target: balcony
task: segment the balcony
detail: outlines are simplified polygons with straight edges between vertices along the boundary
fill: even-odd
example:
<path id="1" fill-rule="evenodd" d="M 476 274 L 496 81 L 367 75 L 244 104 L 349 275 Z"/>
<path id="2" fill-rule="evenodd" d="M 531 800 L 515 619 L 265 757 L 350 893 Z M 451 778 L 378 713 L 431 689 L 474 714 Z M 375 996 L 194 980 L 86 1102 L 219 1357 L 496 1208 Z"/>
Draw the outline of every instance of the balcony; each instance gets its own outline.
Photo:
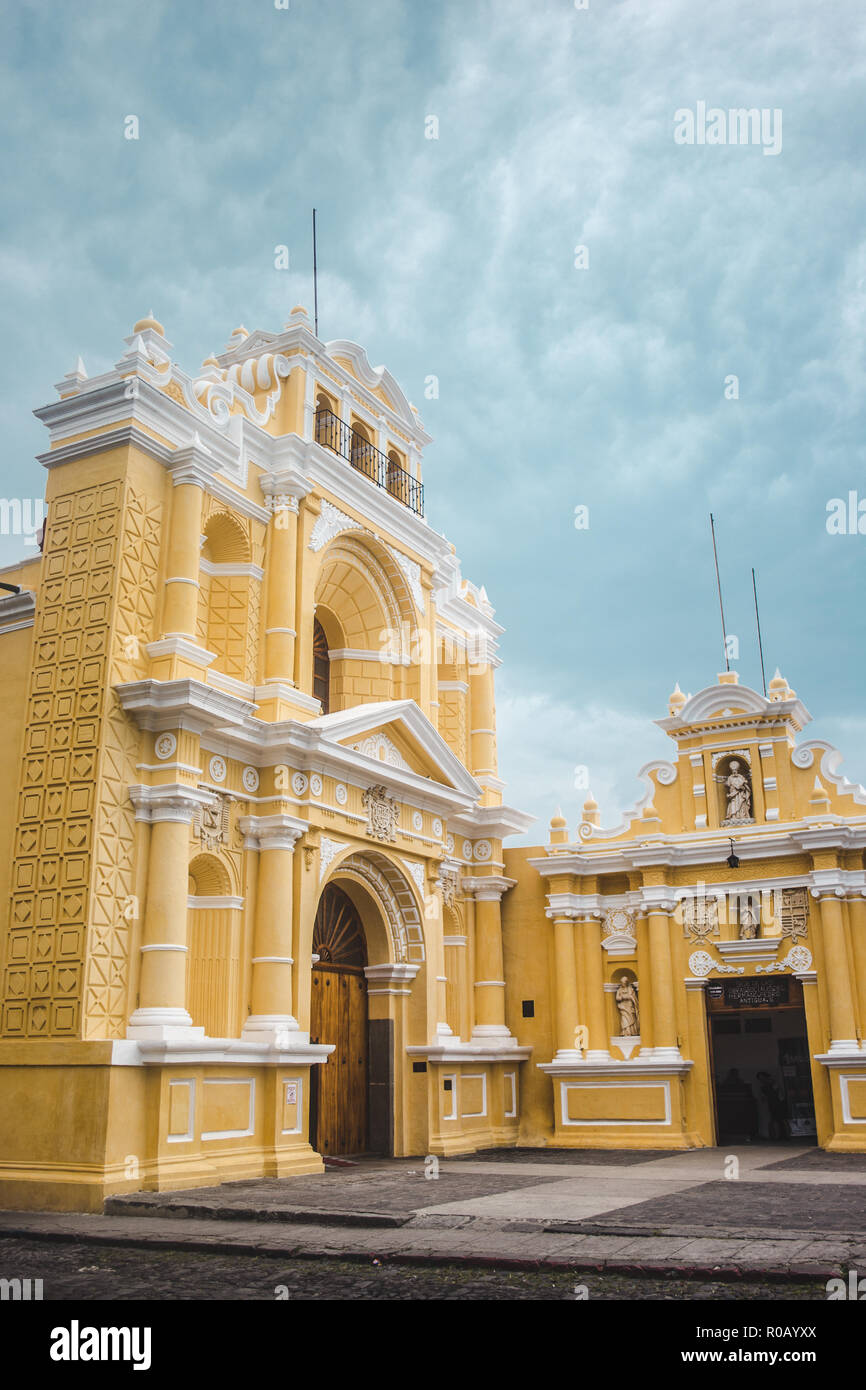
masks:
<path id="1" fill-rule="evenodd" d="M 346 460 L 357 470 L 419 517 L 424 517 L 424 486 L 392 459 L 376 448 L 360 433 L 326 408 L 316 411 L 315 437 L 317 442 Z"/>

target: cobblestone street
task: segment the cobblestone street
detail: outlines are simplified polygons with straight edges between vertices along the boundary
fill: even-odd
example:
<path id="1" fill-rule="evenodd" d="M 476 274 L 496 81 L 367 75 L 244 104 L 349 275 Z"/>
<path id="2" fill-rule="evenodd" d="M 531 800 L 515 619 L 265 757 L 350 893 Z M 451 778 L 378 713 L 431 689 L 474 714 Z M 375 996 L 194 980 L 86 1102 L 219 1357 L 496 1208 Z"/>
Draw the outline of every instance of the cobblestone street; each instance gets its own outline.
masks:
<path id="1" fill-rule="evenodd" d="M 173 1250 L 159 1251 L 126 1246 L 96 1248 L 85 1243 L 49 1242 L 4 1238 L 0 1240 L 0 1277 L 42 1278 L 45 1300 L 240 1300 L 251 1301 L 372 1300 L 523 1301 L 628 1300 L 715 1300 L 720 1301 L 825 1300 L 825 1285 L 816 1281 L 799 1284 L 772 1281 L 714 1282 L 684 1279 L 674 1275 L 658 1278 L 541 1269 L 537 1272 L 484 1270 L 453 1266 L 417 1268 L 396 1262 L 350 1261 L 323 1258 L 287 1260 L 274 1256 L 207 1254 Z"/>

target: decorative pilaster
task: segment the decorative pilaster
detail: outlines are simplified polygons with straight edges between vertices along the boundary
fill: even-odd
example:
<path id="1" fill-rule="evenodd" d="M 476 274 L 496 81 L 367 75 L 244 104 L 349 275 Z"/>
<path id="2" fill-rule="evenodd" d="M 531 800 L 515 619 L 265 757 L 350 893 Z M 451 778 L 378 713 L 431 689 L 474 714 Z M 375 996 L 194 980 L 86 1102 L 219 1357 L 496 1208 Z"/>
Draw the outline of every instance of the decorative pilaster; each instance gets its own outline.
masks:
<path id="1" fill-rule="evenodd" d="M 601 941 L 601 923 L 595 915 L 583 917 L 578 927 L 581 942 L 580 963 L 584 981 L 584 993 L 587 1018 L 588 1041 L 586 1060 L 590 1062 L 604 1061 L 610 1058 L 604 982 L 604 962 Z"/>
<path id="2" fill-rule="evenodd" d="M 141 950 L 138 1004 L 128 1023 L 127 1037 L 138 1039 L 169 1040 L 204 1036 L 204 1028 L 194 1028 L 186 1004 L 187 954 L 187 903 L 190 823 L 197 809 L 216 800 L 211 795 L 179 783 L 150 788 L 142 786 L 130 788 L 130 797 L 136 809 L 136 819 L 151 824 L 151 841 L 148 866 L 147 895 Z"/>
<path id="3" fill-rule="evenodd" d="M 299 838 L 308 828 L 306 823 L 286 814 L 247 816 L 239 822 L 248 846 L 259 850 L 258 876 L 252 962 L 251 1013 L 244 1024 L 242 1036 L 257 1041 L 271 1040 L 282 1044 L 286 1033 L 298 1034 L 299 1026 L 292 1012 L 293 926 L 293 890 L 294 848 Z"/>
<path id="4" fill-rule="evenodd" d="M 505 1021 L 505 990 L 501 920 L 501 899 L 504 892 L 514 886 L 515 880 L 493 875 L 483 877 L 462 879 L 464 890 L 475 895 L 475 1023 L 472 1038 L 511 1038 Z"/>
<path id="5" fill-rule="evenodd" d="M 670 923 L 675 904 L 667 895 L 667 891 L 656 888 L 643 888 L 644 904 L 647 909 L 653 1038 L 652 1057 L 656 1060 L 681 1061 L 677 1038 L 670 933 Z"/>
<path id="6" fill-rule="evenodd" d="M 553 921 L 554 941 L 555 979 L 556 1060 L 580 1060 L 583 1054 L 578 1048 L 575 1037 L 578 1025 L 578 1010 L 574 920 L 577 915 L 576 910 L 547 908 L 546 915 Z"/>
<path id="7" fill-rule="evenodd" d="M 819 890 L 813 888 L 813 896 L 819 897 L 830 1026 L 830 1038 L 829 1053 L 858 1051 L 860 1047 L 855 1016 L 854 1001 L 849 965 L 842 900 L 844 889 L 840 887 L 831 895 L 821 897 Z"/>

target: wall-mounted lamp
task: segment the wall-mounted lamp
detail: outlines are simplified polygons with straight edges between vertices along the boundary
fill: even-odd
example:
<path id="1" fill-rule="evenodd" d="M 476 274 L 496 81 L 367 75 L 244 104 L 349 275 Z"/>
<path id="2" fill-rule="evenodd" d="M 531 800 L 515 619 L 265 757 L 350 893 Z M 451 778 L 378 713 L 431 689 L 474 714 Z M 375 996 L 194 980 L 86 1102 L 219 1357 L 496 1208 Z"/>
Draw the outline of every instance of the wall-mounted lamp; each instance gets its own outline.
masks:
<path id="1" fill-rule="evenodd" d="M 734 850 L 733 838 L 730 838 L 731 853 L 726 862 L 730 868 L 735 869 L 739 867 L 740 862 Z"/>

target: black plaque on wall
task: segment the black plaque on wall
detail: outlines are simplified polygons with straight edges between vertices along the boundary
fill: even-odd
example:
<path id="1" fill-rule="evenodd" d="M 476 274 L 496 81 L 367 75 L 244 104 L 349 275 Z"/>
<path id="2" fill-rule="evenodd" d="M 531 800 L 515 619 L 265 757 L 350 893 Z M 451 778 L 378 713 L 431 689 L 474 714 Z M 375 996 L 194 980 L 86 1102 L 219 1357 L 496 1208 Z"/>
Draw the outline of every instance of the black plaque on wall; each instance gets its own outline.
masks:
<path id="1" fill-rule="evenodd" d="M 789 999 L 789 983 L 787 978 L 779 979 L 748 977 L 724 983 L 724 995 L 725 1005 L 729 1007 L 750 1007 L 757 1008 L 787 1004 Z"/>

